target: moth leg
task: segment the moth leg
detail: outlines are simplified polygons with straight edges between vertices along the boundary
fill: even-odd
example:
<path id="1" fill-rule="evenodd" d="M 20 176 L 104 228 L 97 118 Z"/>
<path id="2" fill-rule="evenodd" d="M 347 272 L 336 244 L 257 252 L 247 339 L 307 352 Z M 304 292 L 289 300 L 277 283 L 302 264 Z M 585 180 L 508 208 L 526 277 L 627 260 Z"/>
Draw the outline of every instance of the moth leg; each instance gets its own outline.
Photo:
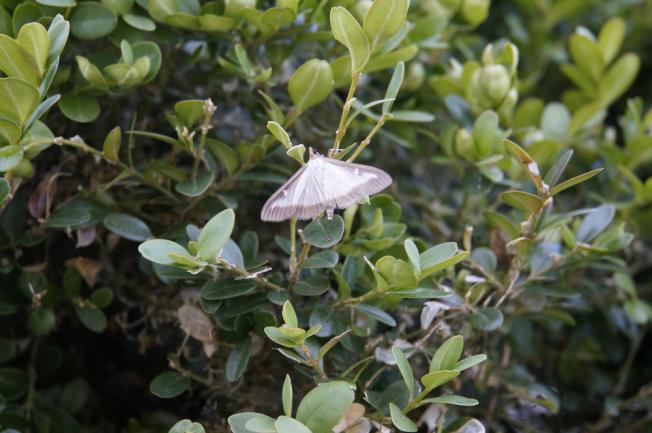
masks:
<path id="1" fill-rule="evenodd" d="M 334 211 L 333 207 L 326 210 L 327 219 L 329 220 L 329 221 L 333 219 Z"/>

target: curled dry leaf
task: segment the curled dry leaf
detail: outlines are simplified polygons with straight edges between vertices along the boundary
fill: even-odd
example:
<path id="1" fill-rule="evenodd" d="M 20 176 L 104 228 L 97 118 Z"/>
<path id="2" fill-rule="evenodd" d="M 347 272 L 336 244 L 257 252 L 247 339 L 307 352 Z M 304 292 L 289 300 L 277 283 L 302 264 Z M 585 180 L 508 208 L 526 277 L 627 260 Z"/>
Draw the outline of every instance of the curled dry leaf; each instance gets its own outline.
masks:
<path id="1" fill-rule="evenodd" d="M 81 248 L 86 247 L 92 244 L 95 239 L 96 235 L 96 230 L 95 226 L 90 226 L 78 229 L 77 229 L 76 233 L 77 235 L 77 239 L 76 248 Z"/>
<path id="2" fill-rule="evenodd" d="M 57 190 L 57 180 L 59 176 L 64 175 L 61 173 L 54 173 L 43 178 L 29 198 L 28 207 L 30 214 L 40 222 L 44 221 L 49 217 L 52 200 Z"/>
<path id="3" fill-rule="evenodd" d="M 64 263 L 65 265 L 70 268 L 77 270 L 81 275 L 89 287 L 93 287 L 95 285 L 99 272 L 103 269 L 103 265 L 97 261 L 81 257 L 76 257 L 78 258 L 70 259 Z"/>
<path id="4" fill-rule="evenodd" d="M 214 331 L 210 318 L 200 309 L 194 306 L 186 304 L 180 307 L 177 312 L 178 319 L 179 319 L 181 328 L 188 334 L 194 338 L 205 343 L 209 343 L 213 341 Z"/>
<path id="5" fill-rule="evenodd" d="M 347 431 L 351 427 L 359 423 L 364 415 L 365 409 L 364 405 L 357 403 L 353 403 L 339 422 L 333 428 L 333 433 L 339 433 Z"/>

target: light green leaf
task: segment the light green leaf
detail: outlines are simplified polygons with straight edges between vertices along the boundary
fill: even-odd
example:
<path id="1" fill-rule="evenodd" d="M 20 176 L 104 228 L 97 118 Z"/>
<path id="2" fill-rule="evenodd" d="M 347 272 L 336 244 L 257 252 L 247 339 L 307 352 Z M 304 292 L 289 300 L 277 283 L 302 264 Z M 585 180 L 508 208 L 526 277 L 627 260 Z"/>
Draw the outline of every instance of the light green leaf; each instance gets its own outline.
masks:
<path id="1" fill-rule="evenodd" d="M 0 172 L 4 172 L 9 171 L 17 167 L 20 162 L 23 158 L 23 150 L 17 145 L 8 145 L 0 148 Z"/>
<path id="2" fill-rule="evenodd" d="M 354 393 L 349 384 L 342 381 L 332 381 L 319 385 L 305 396 L 299 405 L 297 410 L 296 419 L 302 423 L 314 433 L 331 433 L 332 429 L 344 415 L 353 401 L 354 397 Z"/>
<path id="3" fill-rule="evenodd" d="M 312 433 L 310 429 L 300 422 L 294 419 L 287 416 L 280 416 L 276 421 L 274 425 L 277 432 L 290 433 Z"/>
<path id="4" fill-rule="evenodd" d="M 599 82 L 604 69 L 604 60 L 596 42 L 592 41 L 588 36 L 577 33 L 574 33 L 569 40 L 569 46 L 571 55 L 575 63 L 596 82 Z"/>
<path id="5" fill-rule="evenodd" d="M 291 77 L 288 86 L 288 92 L 296 110 L 300 113 L 313 106 L 325 100 L 331 92 L 334 84 L 333 73 L 330 65 L 326 60 L 311 59 L 298 68 Z"/>
<path id="6" fill-rule="evenodd" d="M 588 180 L 596 175 L 601 172 L 605 168 L 598 168 L 582 174 L 562 182 L 555 186 L 551 189 L 550 194 L 554 196 L 555 195 L 573 186 Z"/>
<path id="7" fill-rule="evenodd" d="M 205 170 L 200 172 L 199 172 L 195 178 L 190 178 L 180 182 L 175 185 L 175 190 L 179 193 L 189 197 L 198 197 L 205 193 L 214 181 L 215 179 L 215 173 L 210 170 Z"/>
<path id="8" fill-rule="evenodd" d="M 465 397 L 457 395 L 444 395 L 436 397 L 425 399 L 420 402 L 419 406 L 427 404 L 447 404 L 459 406 L 476 406 L 479 402 L 475 399 Z"/>
<path id="9" fill-rule="evenodd" d="M 197 422 L 193 422 L 187 419 L 185 419 L 178 422 L 170 429 L 168 433 L 205 433 L 203 426 Z"/>
<path id="10" fill-rule="evenodd" d="M 405 23 L 409 3 L 408 0 L 375 0 L 369 8 L 364 18 L 363 28 L 370 42 L 371 51 L 373 51 L 383 42 L 395 34 L 402 28 Z"/>
<path id="11" fill-rule="evenodd" d="M 74 121 L 81 123 L 86 123 L 91 122 L 99 116 L 100 112 L 100 105 L 95 97 L 83 94 L 68 93 L 63 95 L 59 101 L 59 108 L 65 116 Z"/>
<path id="12" fill-rule="evenodd" d="M 296 328 L 298 327 L 298 320 L 294 309 L 290 301 L 286 301 L 283 305 L 282 310 L 282 316 L 285 322 L 289 327 Z"/>
<path id="13" fill-rule="evenodd" d="M 472 367 L 486 360 L 487 356 L 483 354 L 477 354 L 479 355 L 474 355 L 461 360 L 455 364 L 454 369 L 457 370 L 462 371 Z"/>
<path id="14" fill-rule="evenodd" d="M 530 214 L 537 214 L 543 205 L 543 200 L 537 196 L 523 191 L 508 191 L 501 193 L 500 198 L 503 202 L 513 207 L 524 211 Z"/>
<path id="15" fill-rule="evenodd" d="M 344 233 L 344 222 L 341 216 L 335 214 L 331 220 L 323 217 L 308 224 L 303 231 L 305 240 L 309 244 L 319 248 L 329 248 L 338 243 L 341 239 Z"/>
<path id="16" fill-rule="evenodd" d="M 409 394 L 411 399 L 415 397 L 414 378 L 412 370 L 408 360 L 404 352 L 398 347 L 394 346 L 392 349 L 393 357 L 396 362 L 403 379 L 406 384 Z"/>
<path id="17" fill-rule="evenodd" d="M 442 370 L 450 370 L 454 369 L 455 365 L 458 361 L 462 352 L 464 343 L 462 336 L 458 335 L 446 340 L 433 356 L 429 369 L 430 373 Z"/>
<path id="18" fill-rule="evenodd" d="M 381 309 L 373 305 L 360 303 L 361 304 L 355 304 L 353 308 L 358 311 L 366 315 L 387 325 L 392 327 L 396 326 L 396 322 L 392 316 L 388 313 Z"/>
<path id="19" fill-rule="evenodd" d="M 22 26 L 19 32 L 17 39 L 19 46 L 27 53 L 28 53 L 35 62 L 39 76 L 43 77 L 50 47 L 50 42 L 47 30 L 40 23 L 32 22 Z"/>
<path id="20" fill-rule="evenodd" d="M 17 41 L 10 37 L 4 34 L 0 34 L 0 71 L 4 72 L 9 77 L 17 78 L 25 81 L 28 83 L 36 83 L 38 80 L 38 72 L 35 61 L 26 51 L 21 48 Z"/>
<path id="21" fill-rule="evenodd" d="M 103 143 L 103 153 L 105 157 L 112 161 L 119 162 L 119 153 L 121 145 L 122 138 L 122 134 L 121 129 L 118 125 L 107 134 Z"/>
<path id="22" fill-rule="evenodd" d="M 204 227 L 200 233 L 198 238 L 199 250 L 199 256 L 204 260 L 210 263 L 215 263 L 220 252 L 230 237 L 233 230 L 235 219 L 235 213 L 230 209 L 226 209 L 214 216 Z"/>
<path id="23" fill-rule="evenodd" d="M 343 7 L 338 6 L 331 9 L 330 14 L 330 23 L 332 32 L 335 39 L 344 45 L 348 49 L 351 59 L 352 75 L 362 71 L 368 61 L 370 56 L 370 50 L 369 41 L 365 33 L 360 25 L 352 15 Z"/>
<path id="24" fill-rule="evenodd" d="M 587 214 L 578 229 L 576 237 L 578 242 L 590 242 L 605 230 L 613 220 L 615 213 L 615 207 L 612 205 L 601 205 L 593 210 L 591 213 Z"/>
<path id="25" fill-rule="evenodd" d="M 293 409 L 293 392 L 291 379 L 289 375 L 286 375 L 283 386 L 282 391 L 282 401 L 284 412 L 286 416 L 291 417 Z"/>
<path id="26" fill-rule="evenodd" d="M 421 265 L 420 254 L 416 245 L 411 239 L 406 239 L 404 243 L 404 248 L 409 260 L 413 267 L 417 275 L 419 275 L 421 271 Z"/>
<path id="27" fill-rule="evenodd" d="M 394 426 L 401 431 L 406 432 L 417 432 L 418 428 L 416 424 L 403 414 L 400 408 L 395 405 L 394 403 L 390 402 L 389 405 L 391 419 Z"/>
<path id="28" fill-rule="evenodd" d="M 19 78 L 0 78 L 0 107 L 0 115 L 19 123 L 22 127 L 25 123 L 37 105 L 39 100 L 39 94 L 37 89 L 28 83 Z"/>
<path id="29" fill-rule="evenodd" d="M 598 46 L 602 55 L 605 64 L 609 64 L 613 60 L 620 49 L 625 35 L 625 23 L 623 19 L 619 17 L 612 17 L 602 27 L 598 36 Z"/>
<path id="30" fill-rule="evenodd" d="M 145 242 L 139 245 L 138 249 L 141 255 L 148 260 L 163 265 L 172 265 L 176 262 L 170 257 L 170 254 L 178 254 L 184 256 L 190 256 L 189 251 L 182 246 L 172 241 L 163 239 L 154 239 Z"/>
<path id="31" fill-rule="evenodd" d="M 639 71 L 641 62 L 639 56 L 633 53 L 629 53 L 622 56 L 609 68 L 600 82 L 598 88 L 598 93 L 602 101 L 608 105 L 620 97 L 631 85 L 634 81 Z"/>
<path id="32" fill-rule="evenodd" d="M 438 371 L 429 373 L 425 375 L 421 378 L 421 381 L 426 388 L 426 389 L 430 391 L 448 382 L 456 377 L 461 373 L 457 370 L 440 370 Z"/>

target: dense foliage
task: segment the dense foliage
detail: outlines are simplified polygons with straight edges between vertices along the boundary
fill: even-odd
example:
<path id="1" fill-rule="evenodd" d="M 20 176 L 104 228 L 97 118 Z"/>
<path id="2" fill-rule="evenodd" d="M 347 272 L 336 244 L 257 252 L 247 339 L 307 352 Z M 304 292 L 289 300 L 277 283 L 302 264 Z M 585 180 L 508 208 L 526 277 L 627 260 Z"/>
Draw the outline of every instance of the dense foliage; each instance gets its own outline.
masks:
<path id="1" fill-rule="evenodd" d="M 362 0 L 358 1 L 154 0 L 0 0 L 0 349 L 0 432 L 76 433 L 81 431 L 282 433 L 451 432 L 644 432 L 652 428 L 651 336 L 652 170 L 651 48 L 652 0 Z M 260 222 L 260 209 L 267 198 L 308 159 L 308 147 L 331 157 L 380 167 L 393 177 L 393 186 L 327 218 L 279 223 Z"/>

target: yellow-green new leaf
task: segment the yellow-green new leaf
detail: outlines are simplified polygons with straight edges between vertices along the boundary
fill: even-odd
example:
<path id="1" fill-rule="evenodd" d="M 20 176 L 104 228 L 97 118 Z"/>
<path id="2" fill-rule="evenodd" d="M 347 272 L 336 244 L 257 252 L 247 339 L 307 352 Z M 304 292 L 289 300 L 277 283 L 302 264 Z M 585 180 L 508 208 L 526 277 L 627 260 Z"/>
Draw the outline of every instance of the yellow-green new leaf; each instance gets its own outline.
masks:
<path id="1" fill-rule="evenodd" d="M 4 72 L 9 77 L 13 77 L 21 79 L 29 83 L 37 83 L 38 72 L 35 67 L 35 62 L 27 52 L 12 38 L 4 34 L 0 34 L 0 71 Z"/>
<path id="2" fill-rule="evenodd" d="M 288 92 L 296 110 L 300 113 L 313 106 L 325 100 L 332 91 L 334 82 L 333 77 L 333 73 L 330 65 L 327 61 L 316 59 L 311 59 L 297 69 L 290 79 L 288 86 Z"/>
<path id="3" fill-rule="evenodd" d="M 598 38 L 598 46 L 602 54 L 605 64 L 609 64 L 613 60 L 620 49 L 625 35 L 625 23 L 623 19 L 618 17 L 612 17 L 605 23 L 600 31 Z"/>
<path id="4" fill-rule="evenodd" d="M 575 63 L 596 82 L 600 81 L 604 68 L 604 61 L 597 44 L 586 36 L 581 34 L 575 33 L 569 38 L 569 46 L 571 55 Z"/>
<path id="5" fill-rule="evenodd" d="M 436 352 L 432 359 L 429 370 L 430 373 L 442 370 L 453 370 L 461 355 L 464 343 L 462 335 L 457 335 L 446 340 Z"/>
<path id="6" fill-rule="evenodd" d="M 567 180 L 553 187 L 551 191 L 551 195 L 555 195 L 571 187 L 587 180 L 593 177 L 602 171 L 603 171 L 603 168 L 598 168 L 582 174 Z"/>
<path id="7" fill-rule="evenodd" d="M 631 85 L 635 79 L 640 69 L 640 59 L 637 54 L 629 53 L 622 56 L 607 70 L 598 87 L 598 93 L 601 100 L 607 105 L 619 98 Z"/>
<path id="8" fill-rule="evenodd" d="M 40 24 L 36 22 L 33 22 L 23 25 L 20 30 L 17 38 L 19 46 L 26 52 L 29 54 L 34 61 L 40 77 L 42 77 L 44 73 L 50 47 L 50 42 L 47 30 Z"/>
<path id="9" fill-rule="evenodd" d="M 543 200 L 537 196 L 523 191 L 508 191 L 501 194 L 500 197 L 503 202 L 513 207 L 524 211 L 530 214 L 538 213 L 543 205 Z"/>
<path id="10" fill-rule="evenodd" d="M 22 127 L 27 119 L 38 104 L 39 96 L 38 90 L 30 84 L 20 79 L 19 78 L 0 78 L 0 114 L 0 115 L 17 122 Z"/>
<path id="11" fill-rule="evenodd" d="M 357 21 L 345 8 L 339 6 L 331 9 L 330 16 L 330 24 L 333 35 L 336 40 L 346 46 L 350 54 L 351 62 L 352 74 L 362 71 L 369 59 L 371 50 L 368 38 L 361 26 Z"/>
<path id="12" fill-rule="evenodd" d="M 117 162 L 119 161 L 119 152 L 121 145 L 122 135 L 120 126 L 115 126 L 107 135 L 104 141 L 103 146 L 103 152 L 106 157 L 111 160 Z"/>
<path id="13" fill-rule="evenodd" d="M 460 374 L 460 370 L 442 370 L 424 375 L 421 379 L 421 381 L 427 390 L 430 391 L 448 382 L 456 377 Z"/>
<path id="14" fill-rule="evenodd" d="M 371 5 L 364 18 L 363 28 L 369 40 L 371 51 L 373 51 L 383 42 L 395 34 L 402 28 L 405 23 L 409 4 L 407 0 L 375 0 Z"/>

